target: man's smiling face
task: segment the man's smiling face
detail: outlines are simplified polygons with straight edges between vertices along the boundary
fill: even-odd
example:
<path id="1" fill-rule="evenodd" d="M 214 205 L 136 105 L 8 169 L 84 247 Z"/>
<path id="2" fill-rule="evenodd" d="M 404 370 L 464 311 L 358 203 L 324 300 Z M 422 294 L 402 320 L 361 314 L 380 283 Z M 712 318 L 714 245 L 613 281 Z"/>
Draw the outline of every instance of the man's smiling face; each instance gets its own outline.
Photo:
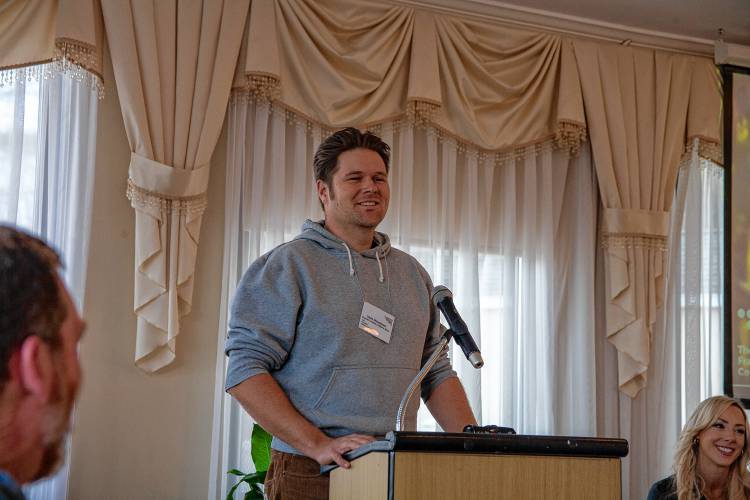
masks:
<path id="1" fill-rule="evenodd" d="M 332 177 L 331 186 L 326 185 L 323 181 L 318 181 L 318 191 L 324 206 L 326 223 L 346 231 L 366 229 L 374 229 L 383 219 L 387 212 L 390 196 L 387 170 L 382 158 L 374 151 L 362 147 L 342 152 L 338 158 L 338 165 Z"/>

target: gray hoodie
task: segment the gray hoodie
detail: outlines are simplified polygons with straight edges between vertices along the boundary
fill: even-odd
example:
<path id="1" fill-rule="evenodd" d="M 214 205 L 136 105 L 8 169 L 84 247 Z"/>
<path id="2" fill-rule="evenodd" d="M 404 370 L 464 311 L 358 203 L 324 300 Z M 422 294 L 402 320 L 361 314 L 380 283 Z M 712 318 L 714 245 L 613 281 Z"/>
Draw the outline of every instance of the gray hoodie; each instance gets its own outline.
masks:
<path id="1" fill-rule="evenodd" d="M 406 388 L 437 345 L 442 329 L 437 311 L 430 301 L 432 283 L 426 271 L 412 256 L 391 247 L 386 234 L 375 233 L 375 247 L 361 253 L 352 251 L 319 223 L 307 220 L 299 236 L 258 258 L 248 269 L 240 282 L 232 303 L 226 352 L 229 357 L 226 390 L 255 375 L 270 372 L 300 413 L 329 436 L 336 437 L 355 432 L 373 435 L 383 435 L 394 428 L 397 409 Z M 395 316 L 390 342 L 386 343 L 358 328 L 364 300 Z M 422 399 L 427 400 L 434 388 L 446 379 L 457 376 L 444 355 L 429 373 L 421 387 Z M 418 403 L 415 399 L 407 412 L 407 428 L 415 429 Z M 295 454 L 300 452 L 275 438 L 273 448 Z"/>

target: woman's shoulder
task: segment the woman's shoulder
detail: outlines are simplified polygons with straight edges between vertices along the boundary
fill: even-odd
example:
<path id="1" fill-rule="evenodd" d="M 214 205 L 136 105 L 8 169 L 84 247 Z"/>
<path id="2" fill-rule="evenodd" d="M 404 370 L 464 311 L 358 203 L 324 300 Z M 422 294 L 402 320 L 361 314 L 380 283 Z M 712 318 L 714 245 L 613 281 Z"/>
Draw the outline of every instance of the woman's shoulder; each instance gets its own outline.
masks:
<path id="1" fill-rule="evenodd" d="M 647 500 L 676 500 L 677 497 L 676 492 L 676 486 L 674 480 L 674 476 L 670 476 L 654 483 L 650 489 L 648 495 Z"/>

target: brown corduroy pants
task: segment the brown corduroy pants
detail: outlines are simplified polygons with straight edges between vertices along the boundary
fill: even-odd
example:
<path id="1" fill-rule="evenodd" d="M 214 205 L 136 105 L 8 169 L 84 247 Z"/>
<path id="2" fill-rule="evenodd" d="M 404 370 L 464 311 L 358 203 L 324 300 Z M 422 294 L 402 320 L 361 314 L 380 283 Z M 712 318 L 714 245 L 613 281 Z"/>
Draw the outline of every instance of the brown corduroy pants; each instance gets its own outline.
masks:
<path id="1" fill-rule="evenodd" d="M 319 471 L 320 465 L 314 460 L 307 457 L 271 450 L 271 461 L 264 485 L 266 497 L 270 500 L 329 500 L 329 476 L 322 476 Z"/>

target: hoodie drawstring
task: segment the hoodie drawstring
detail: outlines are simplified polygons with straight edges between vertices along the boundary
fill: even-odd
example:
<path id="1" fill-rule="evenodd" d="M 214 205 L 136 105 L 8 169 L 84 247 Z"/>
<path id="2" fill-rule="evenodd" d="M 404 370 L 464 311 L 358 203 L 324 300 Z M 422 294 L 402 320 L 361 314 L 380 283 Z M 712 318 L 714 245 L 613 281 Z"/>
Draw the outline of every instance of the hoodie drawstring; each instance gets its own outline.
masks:
<path id="1" fill-rule="evenodd" d="M 376 249 L 376 259 L 378 264 L 379 270 L 379 282 L 383 284 L 384 279 L 383 270 L 381 262 L 379 257 L 379 253 Z"/>
<path id="2" fill-rule="evenodd" d="M 346 243 L 342 242 L 342 243 L 346 250 L 348 254 L 349 264 L 349 272 L 350 276 L 354 276 L 354 271 L 352 255 L 350 250 Z"/>
<path id="3" fill-rule="evenodd" d="M 349 273 L 351 277 L 355 273 L 353 265 L 353 260 L 350 248 L 348 246 L 344 241 L 342 244 L 345 248 L 347 252 L 349 261 Z M 384 278 L 383 269 L 378 250 L 375 252 L 379 270 L 379 277 L 378 279 L 380 283 L 384 283 Z"/>

